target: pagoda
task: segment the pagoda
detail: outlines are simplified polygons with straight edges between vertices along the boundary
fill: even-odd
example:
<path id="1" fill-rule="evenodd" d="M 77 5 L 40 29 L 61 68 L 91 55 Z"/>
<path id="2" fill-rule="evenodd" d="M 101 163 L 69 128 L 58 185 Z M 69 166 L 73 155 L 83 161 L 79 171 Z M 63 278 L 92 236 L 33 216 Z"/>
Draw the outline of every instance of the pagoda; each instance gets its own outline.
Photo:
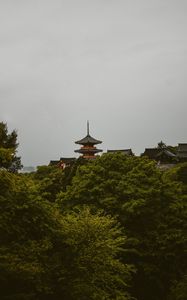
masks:
<path id="1" fill-rule="evenodd" d="M 103 151 L 101 150 L 96 148 L 95 145 L 100 144 L 103 142 L 101 141 L 96 139 L 90 136 L 89 131 L 89 122 L 87 122 L 87 134 L 84 138 L 74 143 L 78 144 L 83 146 L 79 149 L 74 151 L 77 153 L 78 153 L 82 154 L 81 158 L 82 157 L 86 159 L 94 159 L 96 158 L 95 154 Z"/>

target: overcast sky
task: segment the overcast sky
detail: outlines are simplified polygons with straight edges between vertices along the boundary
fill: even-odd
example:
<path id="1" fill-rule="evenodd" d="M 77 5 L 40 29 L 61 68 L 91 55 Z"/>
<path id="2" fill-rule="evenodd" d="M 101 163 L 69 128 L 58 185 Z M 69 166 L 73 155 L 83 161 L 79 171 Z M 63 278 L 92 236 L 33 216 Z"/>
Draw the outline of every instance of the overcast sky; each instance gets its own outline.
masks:
<path id="1" fill-rule="evenodd" d="M 145 147 L 154 147 L 161 139 L 167 144 L 176 145 L 180 142 L 187 142 L 187 0 L 181 0 L 31 0 L 0 0 L 0 121 L 7 122 L 9 129 L 17 129 L 20 143 L 19 150 L 24 165 L 36 165 L 47 164 L 52 159 L 75 156 L 74 151 L 77 147 L 73 142 L 86 136 L 86 122 L 90 119 L 90 132 L 92 136 L 103 141 L 100 147 L 104 150 L 113 149 L 131 148 L 137 154 L 143 152 Z"/>

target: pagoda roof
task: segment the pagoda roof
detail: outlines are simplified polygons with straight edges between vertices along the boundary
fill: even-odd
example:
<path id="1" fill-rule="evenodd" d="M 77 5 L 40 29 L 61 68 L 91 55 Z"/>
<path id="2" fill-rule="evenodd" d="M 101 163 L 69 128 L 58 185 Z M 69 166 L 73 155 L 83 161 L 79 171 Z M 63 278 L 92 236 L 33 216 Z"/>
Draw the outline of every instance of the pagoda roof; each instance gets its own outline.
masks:
<path id="1" fill-rule="evenodd" d="M 81 149 L 75 150 L 73 151 L 77 153 L 83 153 L 81 154 L 88 153 L 98 153 L 103 151 L 104 150 L 98 149 L 94 148 L 96 149 L 89 148 L 91 149 L 84 148 L 86 149 L 82 148 Z"/>
<path id="2" fill-rule="evenodd" d="M 90 145 L 99 144 L 103 142 L 92 137 L 89 133 L 89 122 L 87 122 L 87 135 L 82 139 L 75 142 L 77 144 L 84 145 L 88 145 L 86 144 Z"/>
<path id="3" fill-rule="evenodd" d="M 83 145 L 90 144 L 94 145 L 95 144 L 99 144 L 103 142 L 94 138 L 88 134 L 87 136 L 86 136 L 82 139 L 75 142 L 77 144 Z"/>

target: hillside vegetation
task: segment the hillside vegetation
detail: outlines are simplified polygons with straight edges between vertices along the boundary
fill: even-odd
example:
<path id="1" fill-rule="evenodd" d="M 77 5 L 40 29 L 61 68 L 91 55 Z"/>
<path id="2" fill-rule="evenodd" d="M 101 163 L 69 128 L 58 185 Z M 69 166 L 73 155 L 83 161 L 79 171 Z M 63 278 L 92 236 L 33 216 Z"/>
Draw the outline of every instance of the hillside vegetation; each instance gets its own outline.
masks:
<path id="1" fill-rule="evenodd" d="M 38 167 L 36 172 L 29 174 L 19 174 L 11 169 L 11 156 L 6 156 L 7 148 L 3 151 L 3 144 L 1 141 L 1 151 L 3 159 L 0 172 L 0 299 L 5 300 L 106 300 L 187 300 L 187 268 L 186 264 L 187 234 L 187 163 L 179 164 L 167 171 L 159 171 L 154 162 L 145 158 L 129 157 L 119 153 L 113 154 L 105 154 L 93 161 L 78 159 L 72 167 L 62 170 L 56 167 L 46 166 Z M 8 161 L 6 166 L 6 157 Z"/>

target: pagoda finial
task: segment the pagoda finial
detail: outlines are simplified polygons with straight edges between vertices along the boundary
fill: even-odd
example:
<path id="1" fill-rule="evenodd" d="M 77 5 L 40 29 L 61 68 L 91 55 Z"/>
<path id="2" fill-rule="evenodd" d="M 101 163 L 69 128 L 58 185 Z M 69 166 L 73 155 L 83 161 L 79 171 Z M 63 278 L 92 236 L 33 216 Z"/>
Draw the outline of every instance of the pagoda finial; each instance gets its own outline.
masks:
<path id="1" fill-rule="evenodd" d="M 89 121 L 87 121 L 87 135 L 89 135 Z"/>

